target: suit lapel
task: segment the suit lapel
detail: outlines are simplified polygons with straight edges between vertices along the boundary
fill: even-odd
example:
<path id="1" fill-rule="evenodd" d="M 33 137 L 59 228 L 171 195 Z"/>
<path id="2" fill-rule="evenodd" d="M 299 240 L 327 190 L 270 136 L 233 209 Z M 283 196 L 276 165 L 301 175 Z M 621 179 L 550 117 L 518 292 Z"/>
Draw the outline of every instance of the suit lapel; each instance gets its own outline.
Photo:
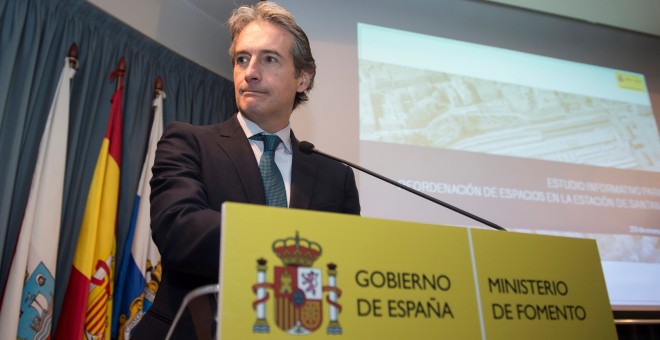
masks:
<path id="1" fill-rule="evenodd" d="M 295 137 L 292 130 L 291 134 L 292 142 L 292 160 L 291 189 L 290 208 L 309 209 L 317 173 L 317 168 L 311 155 L 304 154 L 298 150 L 299 141 Z"/>
<path id="2" fill-rule="evenodd" d="M 219 125 L 218 141 L 218 145 L 224 152 L 232 162 L 235 170 L 243 186 L 248 203 L 265 204 L 264 188 L 258 166 L 252 150 L 242 129 L 235 114 L 225 123 Z"/>
<path id="3" fill-rule="evenodd" d="M 217 143 L 219 147 L 227 156 L 233 164 L 236 172 L 241 181 L 248 203 L 265 204 L 264 190 L 257 162 L 253 156 L 253 152 L 235 114 L 223 124 L 218 125 L 218 138 Z M 292 143 L 292 163 L 290 208 L 309 209 L 317 172 L 317 167 L 311 155 L 304 154 L 298 150 L 299 142 L 291 131 Z"/>

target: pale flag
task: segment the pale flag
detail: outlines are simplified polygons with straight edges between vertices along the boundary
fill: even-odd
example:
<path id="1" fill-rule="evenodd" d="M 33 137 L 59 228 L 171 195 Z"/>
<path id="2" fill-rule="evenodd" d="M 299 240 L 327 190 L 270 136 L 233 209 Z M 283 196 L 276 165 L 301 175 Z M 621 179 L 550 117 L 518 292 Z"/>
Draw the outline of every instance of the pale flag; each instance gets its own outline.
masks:
<path id="1" fill-rule="evenodd" d="M 70 64 L 70 58 L 66 58 L 40 143 L 37 161 L 15 253 L 13 258 L 0 312 L 0 328 L 3 335 L 16 339 L 46 339 L 50 334 L 52 320 L 54 287 L 62 205 L 69 120 L 69 109 L 71 81 L 76 71 Z"/>
<path id="2" fill-rule="evenodd" d="M 118 278 L 116 288 L 115 286 L 112 336 L 118 340 L 129 339 L 131 331 L 150 307 L 160 283 L 161 273 L 160 254 L 151 237 L 150 220 L 150 181 L 152 177 L 151 169 L 154 161 L 157 144 L 163 132 L 163 100 L 166 94 L 159 89 L 153 105 L 154 115 L 147 150 L 142 169 L 130 226 L 121 264 L 118 270 Z"/>

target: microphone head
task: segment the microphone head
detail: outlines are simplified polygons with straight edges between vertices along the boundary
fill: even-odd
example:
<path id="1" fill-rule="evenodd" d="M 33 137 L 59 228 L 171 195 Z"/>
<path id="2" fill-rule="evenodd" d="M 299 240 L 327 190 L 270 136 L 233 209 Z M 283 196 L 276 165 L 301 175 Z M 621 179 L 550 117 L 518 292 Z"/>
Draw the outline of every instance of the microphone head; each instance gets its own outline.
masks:
<path id="1" fill-rule="evenodd" d="M 307 154 L 311 154 L 315 149 L 314 145 L 312 143 L 305 141 L 301 141 L 299 144 L 299 150 L 304 153 Z"/>

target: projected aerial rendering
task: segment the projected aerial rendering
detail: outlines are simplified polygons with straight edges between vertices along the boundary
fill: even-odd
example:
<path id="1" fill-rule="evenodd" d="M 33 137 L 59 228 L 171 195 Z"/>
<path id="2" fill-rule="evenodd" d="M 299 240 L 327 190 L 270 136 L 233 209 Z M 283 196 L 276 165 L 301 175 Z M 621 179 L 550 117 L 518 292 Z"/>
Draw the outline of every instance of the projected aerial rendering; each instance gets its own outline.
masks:
<path id="1" fill-rule="evenodd" d="M 360 138 L 364 140 L 379 141 L 537 159 L 624 169 L 633 169 L 660 172 L 660 144 L 655 120 L 650 106 L 630 103 L 463 76 L 371 61 L 360 61 L 360 87 L 361 101 Z"/>

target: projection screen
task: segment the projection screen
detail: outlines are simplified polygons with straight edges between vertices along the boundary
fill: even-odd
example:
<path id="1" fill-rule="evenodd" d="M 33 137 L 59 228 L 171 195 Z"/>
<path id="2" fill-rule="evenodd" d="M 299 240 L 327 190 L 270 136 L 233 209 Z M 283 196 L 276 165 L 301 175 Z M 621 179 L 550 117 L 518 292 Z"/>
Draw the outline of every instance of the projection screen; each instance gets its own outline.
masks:
<path id="1" fill-rule="evenodd" d="M 278 1 L 292 11 L 309 36 L 319 69 L 310 101 L 293 114 L 293 126 L 299 138 L 313 142 L 318 148 L 358 164 L 515 231 L 597 239 L 611 302 L 615 310 L 660 310 L 660 212 L 660 141 L 658 123 L 660 112 L 660 38 L 482 2 L 462 1 L 416 1 L 404 4 L 393 1 L 303 1 Z M 364 174 L 358 174 L 363 216 L 483 228 L 483 225 Z"/>

